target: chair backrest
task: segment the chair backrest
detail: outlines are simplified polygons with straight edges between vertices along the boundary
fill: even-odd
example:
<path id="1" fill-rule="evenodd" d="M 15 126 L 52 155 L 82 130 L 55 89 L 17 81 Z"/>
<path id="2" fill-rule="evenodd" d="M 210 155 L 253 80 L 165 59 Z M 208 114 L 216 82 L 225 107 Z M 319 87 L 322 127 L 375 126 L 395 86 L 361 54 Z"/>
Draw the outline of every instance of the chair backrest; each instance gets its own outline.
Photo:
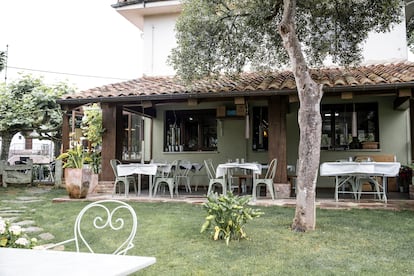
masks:
<path id="1" fill-rule="evenodd" d="M 176 174 L 178 170 L 178 168 L 179 160 L 173 160 L 172 162 L 168 164 L 168 166 L 164 168 L 163 174 L 165 178 L 175 178 Z"/>
<path id="2" fill-rule="evenodd" d="M 76 246 L 78 252 L 85 248 L 94 254 L 97 247 L 102 248 L 102 244 L 99 247 L 98 243 L 104 243 L 107 250 L 109 249 L 111 254 L 121 255 L 125 255 L 130 248 L 134 247 L 133 243 L 136 233 L 138 224 L 136 214 L 134 210 L 131 206 L 124 202 L 116 200 L 101 200 L 89 204 L 83 208 L 76 218 L 74 229 L 74 239 Z M 113 242 L 120 239 L 121 244 Z M 104 251 L 102 249 L 98 251 Z"/>
<path id="3" fill-rule="evenodd" d="M 178 170 L 179 176 L 185 177 L 188 176 L 189 172 L 191 169 L 191 162 L 187 160 L 180 160 L 179 163 L 179 172 Z"/>
<path id="4" fill-rule="evenodd" d="M 208 160 L 204 160 L 205 167 L 207 172 L 207 175 L 209 179 L 214 179 L 215 177 L 214 170 L 214 166 L 211 159 L 206 159 Z"/>
<path id="5" fill-rule="evenodd" d="M 265 176 L 265 179 L 274 179 L 275 173 L 276 173 L 277 163 L 277 159 L 272 159 L 272 160 L 269 165 L 268 169 Z"/>
<path id="6" fill-rule="evenodd" d="M 118 177 L 117 169 L 117 165 L 122 163 L 119 160 L 115 159 L 111 159 L 110 162 L 112 168 L 114 173 L 115 177 Z"/>

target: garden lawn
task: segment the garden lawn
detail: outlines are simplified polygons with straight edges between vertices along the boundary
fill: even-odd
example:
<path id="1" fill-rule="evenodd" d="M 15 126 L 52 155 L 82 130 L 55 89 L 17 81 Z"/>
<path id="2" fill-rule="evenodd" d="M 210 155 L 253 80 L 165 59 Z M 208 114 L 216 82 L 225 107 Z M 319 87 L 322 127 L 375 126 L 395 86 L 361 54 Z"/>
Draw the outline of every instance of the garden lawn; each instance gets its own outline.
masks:
<path id="1" fill-rule="evenodd" d="M 265 214 L 261 217 L 248 222 L 245 229 L 250 240 L 230 241 L 229 247 L 224 241 L 213 241 L 209 233 L 200 234 L 200 228 L 205 220 L 206 212 L 201 205 L 194 205 L 186 203 L 151 203 L 129 202 L 137 214 L 139 224 L 134 248 L 128 251 L 128 255 L 154 256 L 158 259 L 155 264 L 141 271 L 138 275 L 339 275 L 414 275 L 414 211 L 362 210 L 357 209 L 347 210 L 317 210 L 317 227 L 315 231 L 304 233 L 295 233 L 288 229 L 294 215 L 294 208 L 270 207 L 259 207 Z M 6 208 L 19 208 L 25 211 L 20 216 L 36 221 L 37 226 L 56 236 L 55 243 L 73 237 L 73 226 L 77 213 L 88 203 L 76 201 L 61 203 L 52 203 L 52 198 L 66 196 L 65 190 L 51 190 L 45 193 L 39 192 L 39 188 L 0 188 L 0 210 Z M 26 202 L 23 209 L 22 204 L 14 199 L 28 196 L 42 198 L 42 201 Z M 65 250 L 74 250 L 70 247 Z"/>

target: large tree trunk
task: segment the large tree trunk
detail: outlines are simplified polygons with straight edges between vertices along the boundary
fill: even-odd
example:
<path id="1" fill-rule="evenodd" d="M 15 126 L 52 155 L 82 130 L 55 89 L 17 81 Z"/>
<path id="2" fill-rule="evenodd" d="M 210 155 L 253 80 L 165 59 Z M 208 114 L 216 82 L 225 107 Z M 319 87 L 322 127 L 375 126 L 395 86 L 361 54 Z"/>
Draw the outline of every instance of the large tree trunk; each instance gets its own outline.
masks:
<path id="1" fill-rule="evenodd" d="M 14 134 L 10 133 L 1 133 L 2 142 L 1 147 L 0 161 L 1 160 L 8 160 L 9 151 L 12 138 L 13 138 Z"/>
<path id="2" fill-rule="evenodd" d="M 295 217 L 292 224 L 292 230 L 297 231 L 301 231 L 314 230 L 316 222 L 315 190 L 320 158 L 321 127 L 322 123 L 320 113 L 320 102 L 323 94 L 322 89 L 322 85 L 318 85 L 311 77 L 298 39 L 296 34 L 295 23 L 295 18 L 296 0 L 284 0 L 284 11 L 282 20 L 279 28 L 279 32 L 283 40 L 284 46 L 288 53 L 291 62 L 293 74 L 294 74 L 300 102 L 298 120 L 300 132 L 299 153 L 299 162 L 297 184 L 297 199 Z"/>

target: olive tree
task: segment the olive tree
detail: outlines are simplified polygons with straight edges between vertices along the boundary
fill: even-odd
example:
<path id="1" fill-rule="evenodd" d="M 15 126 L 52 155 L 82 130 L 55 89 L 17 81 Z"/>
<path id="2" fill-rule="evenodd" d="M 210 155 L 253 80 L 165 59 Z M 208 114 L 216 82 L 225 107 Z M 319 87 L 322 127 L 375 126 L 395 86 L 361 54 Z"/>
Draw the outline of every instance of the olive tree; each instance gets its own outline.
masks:
<path id="1" fill-rule="evenodd" d="M 0 135 L 2 142 L 0 160 L 7 160 L 11 141 L 14 135 L 20 132 L 25 136 L 34 131 L 38 133 L 37 139 L 49 139 L 55 142 L 59 140 L 61 135 L 62 113 L 60 105 L 55 101 L 64 94 L 74 90 L 64 83 L 60 83 L 53 85 L 46 85 L 41 78 L 35 78 L 29 75 L 26 75 L 8 85 L 4 84 L 0 84 Z"/>
<path id="2" fill-rule="evenodd" d="M 370 31 L 388 32 L 394 22 L 401 22 L 401 0 L 308 0 L 304 1 L 286 0 L 184 0 L 182 12 L 176 24 L 177 38 L 177 47 L 173 50 L 169 60 L 180 77 L 187 81 L 223 73 L 237 74 L 248 66 L 260 70 L 274 69 L 289 65 L 294 75 L 300 104 L 298 118 L 300 133 L 296 213 L 291 228 L 296 231 L 314 230 L 316 221 L 315 191 L 320 157 L 321 124 L 320 103 L 323 94 L 323 86 L 316 83 L 311 77 L 308 66 L 322 65 L 327 58 L 340 65 L 357 64 L 361 59 L 361 43 L 366 40 Z"/>

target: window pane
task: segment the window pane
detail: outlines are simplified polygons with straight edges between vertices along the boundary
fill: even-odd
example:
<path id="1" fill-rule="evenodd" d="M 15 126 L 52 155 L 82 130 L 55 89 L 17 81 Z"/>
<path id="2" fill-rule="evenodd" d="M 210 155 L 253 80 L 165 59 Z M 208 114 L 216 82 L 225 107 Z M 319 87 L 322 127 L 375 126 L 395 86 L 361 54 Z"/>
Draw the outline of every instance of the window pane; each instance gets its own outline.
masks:
<path id="1" fill-rule="evenodd" d="M 143 128 L 142 123 L 143 125 L 142 117 L 138 115 L 128 112 L 124 111 L 123 116 L 124 133 L 123 142 L 123 155 L 122 160 L 135 160 L 140 161 L 142 155 L 141 148 L 143 137 Z"/>
<path id="2" fill-rule="evenodd" d="M 253 107 L 253 130 L 252 149 L 256 151 L 264 151 L 268 150 L 268 108 L 266 107 Z"/>
<path id="3" fill-rule="evenodd" d="M 322 105 L 321 111 L 322 121 L 322 128 L 321 149 L 348 149 L 353 140 L 353 136 L 358 139 L 358 142 L 371 141 L 379 142 L 378 117 L 378 107 L 377 103 L 359 103 L 355 104 L 332 104 Z M 359 148 L 361 146 L 352 144 L 355 148 Z M 356 120 L 353 121 L 354 111 Z M 356 122 L 355 126 L 352 125 Z"/>
<path id="4" fill-rule="evenodd" d="M 164 151 L 212 151 L 217 150 L 217 132 L 216 111 L 213 109 L 207 109 L 205 110 L 189 110 L 167 111 L 166 110 L 165 123 Z"/>

